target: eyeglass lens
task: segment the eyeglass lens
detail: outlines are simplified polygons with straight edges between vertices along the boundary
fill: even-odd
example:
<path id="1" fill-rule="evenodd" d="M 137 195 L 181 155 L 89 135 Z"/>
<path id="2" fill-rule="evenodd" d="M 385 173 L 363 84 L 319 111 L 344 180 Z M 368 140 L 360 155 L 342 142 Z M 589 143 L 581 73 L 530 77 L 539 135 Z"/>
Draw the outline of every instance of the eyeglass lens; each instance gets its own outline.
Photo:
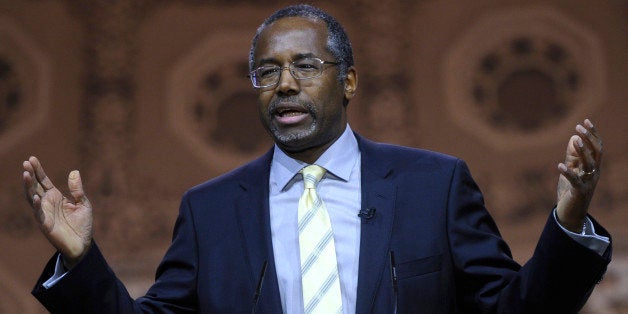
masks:
<path id="1" fill-rule="evenodd" d="M 304 58 L 293 61 L 289 64 L 288 68 L 292 76 L 297 79 L 305 79 L 314 78 L 320 76 L 325 62 L 317 58 Z M 268 66 L 261 66 L 254 70 L 251 77 L 255 87 L 265 87 L 277 84 L 284 68 L 276 65 L 270 65 Z"/>

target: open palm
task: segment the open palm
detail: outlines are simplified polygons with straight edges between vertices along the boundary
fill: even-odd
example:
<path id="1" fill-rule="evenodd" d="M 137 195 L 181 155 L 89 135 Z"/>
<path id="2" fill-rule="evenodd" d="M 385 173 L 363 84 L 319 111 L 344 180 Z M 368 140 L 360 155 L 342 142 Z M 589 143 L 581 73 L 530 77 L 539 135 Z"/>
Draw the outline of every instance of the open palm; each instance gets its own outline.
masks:
<path id="1" fill-rule="evenodd" d="M 71 196 L 66 197 L 55 187 L 46 175 L 37 157 L 30 157 L 24 164 L 23 182 L 26 196 L 32 206 L 36 218 L 40 228 L 49 241 L 62 255 L 66 266 L 71 267 L 81 259 L 91 244 L 93 233 L 93 219 L 91 206 L 83 190 L 80 174 L 75 170 L 70 173 L 68 179 L 68 185 Z"/>

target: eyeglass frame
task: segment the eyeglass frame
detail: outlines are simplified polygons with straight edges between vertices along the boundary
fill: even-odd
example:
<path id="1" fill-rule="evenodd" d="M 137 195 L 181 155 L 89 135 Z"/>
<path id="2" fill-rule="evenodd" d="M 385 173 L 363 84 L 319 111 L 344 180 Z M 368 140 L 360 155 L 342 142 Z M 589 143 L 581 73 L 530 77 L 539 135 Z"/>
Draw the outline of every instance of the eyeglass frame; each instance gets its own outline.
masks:
<path id="1" fill-rule="evenodd" d="M 330 61 L 323 60 L 317 57 L 304 57 L 291 61 L 288 66 L 277 66 L 279 73 L 276 82 L 266 85 L 256 86 L 254 76 L 255 78 L 255 72 L 265 66 L 260 66 L 249 72 L 249 73 L 246 77 L 250 79 L 252 84 L 254 88 L 258 89 L 262 89 L 271 87 L 277 85 L 280 81 L 282 76 L 285 69 L 287 69 L 292 77 L 297 80 L 304 80 L 317 78 L 323 75 L 324 68 L 321 68 L 320 72 L 316 75 L 311 77 L 300 78 L 296 77 L 293 71 L 292 67 L 295 62 L 301 61 L 305 59 L 311 59 L 318 60 L 323 67 L 326 64 L 337 66 L 340 65 L 340 62 Z"/>

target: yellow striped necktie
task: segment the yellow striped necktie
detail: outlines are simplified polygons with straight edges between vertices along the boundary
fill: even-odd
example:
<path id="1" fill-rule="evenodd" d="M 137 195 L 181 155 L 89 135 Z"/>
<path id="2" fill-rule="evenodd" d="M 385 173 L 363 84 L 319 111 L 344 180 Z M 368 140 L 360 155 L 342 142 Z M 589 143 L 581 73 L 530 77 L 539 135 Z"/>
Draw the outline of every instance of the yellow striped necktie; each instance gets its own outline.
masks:
<path id="1" fill-rule="evenodd" d="M 332 229 L 328 213 L 322 200 L 317 194 L 316 187 L 327 170 L 317 165 L 309 165 L 301 170 L 303 177 L 305 189 L 299 201 L 298 217 L 299 240 L 304 311 L 305 314 L 317 313 L 326 314 L 342 313 L 342 302 L 336 255 Z"/>

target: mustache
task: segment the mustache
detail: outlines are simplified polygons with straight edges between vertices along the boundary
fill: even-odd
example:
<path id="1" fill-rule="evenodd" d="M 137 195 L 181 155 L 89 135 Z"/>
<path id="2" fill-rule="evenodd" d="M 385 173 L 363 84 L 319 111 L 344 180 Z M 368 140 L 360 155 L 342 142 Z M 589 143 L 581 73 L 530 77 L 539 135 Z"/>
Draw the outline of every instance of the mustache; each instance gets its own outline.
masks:
<path id="1" fill-rule="evenodd" d="M 316 115 L 316 109 L 313 103 L 299 99 L 296 95 L 291 95 L 289 96 L 280 96 L 272 100 L 269 105 L 268 110 L 268 114 L 272 115 L 282 103 L 287 103 L 298 104 L 302 106 L 312 115 Z"/>

